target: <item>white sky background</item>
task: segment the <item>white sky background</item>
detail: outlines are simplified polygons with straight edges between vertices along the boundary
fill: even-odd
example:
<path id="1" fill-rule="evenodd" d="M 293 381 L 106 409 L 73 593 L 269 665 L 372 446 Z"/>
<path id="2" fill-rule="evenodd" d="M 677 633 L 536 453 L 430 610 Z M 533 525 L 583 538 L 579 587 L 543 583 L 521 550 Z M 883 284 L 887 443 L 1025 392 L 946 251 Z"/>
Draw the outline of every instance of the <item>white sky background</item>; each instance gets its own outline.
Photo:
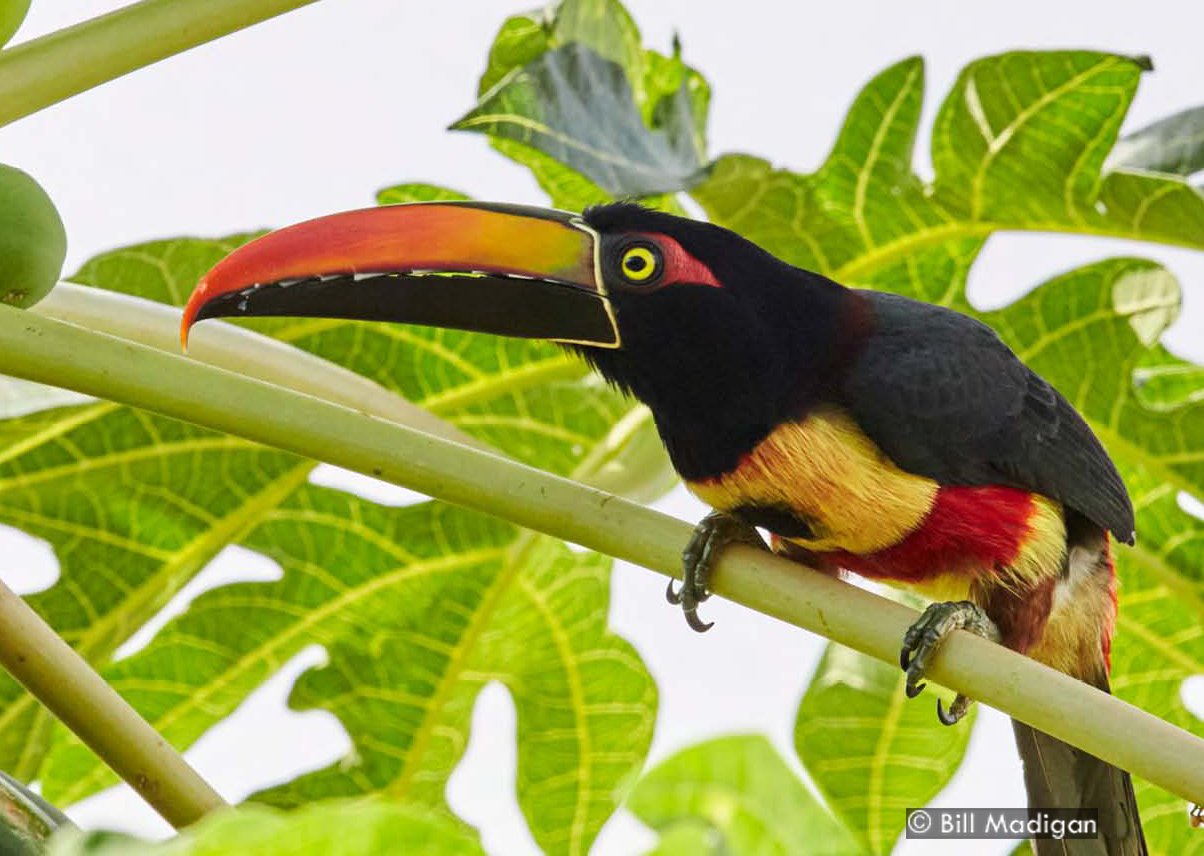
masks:
<path id="1" fill-rule="evenodd" d="M 377 188 L 412 179 L 444 184 L 480 198 L 532 203 L 546 201 L 527 172 L 490 150 L 483 136 L 442 130 L 471 105 L 488 46 L 504 16 L 539 0 L 415 2 L 327 0 L 125 77 L 0 130 L 0 159 L 31 172 L 55 199 L 70 235 L 67 274 L 94 253 L 143 240 L 182 235 L 217 236 L 371 204 Z M 1192 2 L 944 2 L 793 3 L 627 0 L 648 45 L 667 51 L 674 31 L 680 32 L 686 58 L 712 81 L 711 152 L 749 151 L 802 171 L 822 161 L 859 86 L 888 64 L 916 52 L 926 57 L 929 84 L 916 168 L 928 173 L 928 126 L 960 67 L 977 56 L 1020 47 L 1086 47 L 1152 55 L 1158 71 L 1144 76 L 1127 130 L 1204 100 L 1204 53 L 1198 44 L 1204 8 Z M 661 709 L 650 764 L 682 747 L 725 732 L 766 732 L 794 766 L 791 732 L 796 707 L 823 640 L 715 599 L 705 609 L 718 626 L 700 638 L 663 599 L 664 578 L 620 563 L 614 579 L 611 626 L 637 646 L 660 685 Z M 305 654 L 187 754 L 229 800 L 337 758 L 349 745 L 333 716 L 287 713 L 283 701 L 294 677 L 320 654 Z M 1165 263 L 1184 283 L 1186 312 L 1168 341 L 1180 353 L 1204 362 L 1204 254 L 1122 242 L 1059 236 L 993 236 L 971 279 L 971 295 L 980 306 L 1001 306 L 1058 271 L 1108 255 L 1139 254 Z M 477 705 L 472 745 L 448 792 L 454 809 L 478 827 L 491 854 L 537 853 L 513 799 L 515 712 L 504 690 L 490 686 Z M 1025 803 L 1007 718 L 983 710 L 964 768 L 939 800 L 944 805 L 1018 806 Z M 78 822 L 162 835 L 167 827 L 124 787 L 93 798 L 71 812 Z M 47 584 L 54 561 L 28 539 L 0 533 L 4 579 L 24 592 Z M 122 5 L 111 1 L 37 0 L 16 40 L 24 40 Z M 594 852 L 630 855 L 651 846 L 654 838 L 633 818 L 620 816 L 606 827 Z M 245 551 L 231 549 L 205 573 L 202 586 L 274 573 L 272 563 Z M 1009 842 L 951 843 L 945 849 L 902 845 L 900 853 L 1007 853 Z M 680 490 L 659 506 L 686 519 L 700 518 L 703 508 Z M 344 475 L 326 470 L 324 483 L 351 485 Z M 929 694 L 913 703 L 933 706 Z"/>

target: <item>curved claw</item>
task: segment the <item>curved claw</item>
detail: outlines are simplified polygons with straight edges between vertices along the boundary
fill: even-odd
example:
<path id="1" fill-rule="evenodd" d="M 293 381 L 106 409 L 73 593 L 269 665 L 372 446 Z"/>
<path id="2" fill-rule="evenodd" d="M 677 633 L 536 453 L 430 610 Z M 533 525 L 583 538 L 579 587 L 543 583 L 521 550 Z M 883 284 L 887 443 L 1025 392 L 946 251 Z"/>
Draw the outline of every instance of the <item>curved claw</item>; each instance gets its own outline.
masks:
<path id="1" fill-rule="evenodd" d="M 680 605 L 682 600 L 680 592 L 674 590 L 674 580 L 670 578 L 666 592 L 666 598 L 669 603 L 673 605 Z"/>
<path id="2" fill-rule="evenodd" d="M 902 670 L 906 672 L 910 666 L 911 660 L 911 648 L 906 646 L 901 649 L 899 661 Z"/>
<path id="3" fill-rule="evenodd" d="M 940 697 L 936 701 L 938 719 L 943 725 L 950 726 L 955 724 L 959 721 L 959 717 L 951 713 L 947 714 L 944 709 Z"/>
<path id="4" fill-rule="evenodd" d="M 701 633 L 706 632 L 714 626 L 714 622 L 704 622 L 697 616 L 696 608 L 684 610 L 687 623 L 694 631 Z"/>
<path id="5" fill-rule="evenodd" d="M 914 698 L 920 694 L 926 687 L 926 683 L 914 684 L 909 681 L 906 686 L 905 691 L 908 698 Z"/>

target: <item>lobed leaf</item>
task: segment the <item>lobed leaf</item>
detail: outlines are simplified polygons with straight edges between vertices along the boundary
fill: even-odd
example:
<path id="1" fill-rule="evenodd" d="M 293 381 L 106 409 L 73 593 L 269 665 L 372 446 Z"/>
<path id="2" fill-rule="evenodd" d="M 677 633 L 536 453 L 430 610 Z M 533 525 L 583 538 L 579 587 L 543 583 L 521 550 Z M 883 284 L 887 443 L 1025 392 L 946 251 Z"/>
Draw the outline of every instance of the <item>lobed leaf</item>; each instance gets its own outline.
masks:
<path id="1" fill-rule="evenodd" d="M 656 853 L 683 853 L 685 843 L 701 843 L 709 849 L 700 852 L 741 856 L 786 856 L 805 853 L 811 856 L 850 856 L 864 852 L 849 831 L 816 800 L 763 736 L 735 736 L 715 739 L 683 750 L 655 767 L 640 780 L 627 806 L 663 837 Z"/>
<path id="2" fill-rule="evenodd" d="M 929 692 L 926 702 L 911 701 L 905 695 L 906 674 L 897 668 L 830 642 L 798 710 L 795 728 L 795 746 L 806 769 L 830 807 L 859 838 L 869 853 L 890 854 L 903 827 L 907 808 L 922 807 L 946 785 L 962 761 L 973 722 L 973 710 L 958 727 L 945 727 L 938 722 Z M 943 697 L 947 708 L 951 695 Z"/>
<path id="3" fill-rule="evenodd" d="M 1100 172 L 1143 68 L 1139 62 L 1123 56 L 1081 52 L 1018 52 L 976 61 L 964 70 L 938 114 L 933 133 L 934 182 L 927 185 L 912 173 L 911 164 L 923 89 L 922 62 L 914 57 L 877 74 L 855 99 L 838 140 L 825 164 L 811 176 L 778 169 L 745 154 L 719 157 L 708 180 L 691 191 L 712 220 L 736 230 L 785 259 L 850 284 L 880 286 L 883 274 L 895 282 L 909 281 L 911 292 L 937 302 L 960 303 L 955 291 L 942 292 L 950 278 L 938 276 L 941 268 L 967 269 L 984 238 L 995 230 L 1035 230 L 1107 235 L 1204 248 L 1204 197 L 1179 178 L 1119 170 Z M 937 285 L 930 284 L 929 267 L 938 268 Z"/>

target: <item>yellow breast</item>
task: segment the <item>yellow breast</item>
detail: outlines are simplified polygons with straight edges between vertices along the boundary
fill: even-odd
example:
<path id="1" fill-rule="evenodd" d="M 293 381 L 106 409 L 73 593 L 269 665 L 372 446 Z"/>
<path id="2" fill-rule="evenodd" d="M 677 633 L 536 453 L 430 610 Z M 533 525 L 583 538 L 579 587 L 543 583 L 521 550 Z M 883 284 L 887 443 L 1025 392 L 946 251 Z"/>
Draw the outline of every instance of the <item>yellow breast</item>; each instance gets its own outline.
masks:
<path id="1" fill-rule="evenodd" d="M 688 488 L 703 501 L 721 511 L 749 505 L 786 506 L 810 524 L 815 538 L 791 540 L 814 551 L 842 550 L 862 554 L 885 549 L 901 540 L 921 523 L 931 507 L 939 487 L 935 481 L 902 471 L 883 453 L 841 407 L 827 406 L 814 410 L 803 422 L 782 424 L 742 459 L 736 470 L 717 478 L 687 483 Z"/>

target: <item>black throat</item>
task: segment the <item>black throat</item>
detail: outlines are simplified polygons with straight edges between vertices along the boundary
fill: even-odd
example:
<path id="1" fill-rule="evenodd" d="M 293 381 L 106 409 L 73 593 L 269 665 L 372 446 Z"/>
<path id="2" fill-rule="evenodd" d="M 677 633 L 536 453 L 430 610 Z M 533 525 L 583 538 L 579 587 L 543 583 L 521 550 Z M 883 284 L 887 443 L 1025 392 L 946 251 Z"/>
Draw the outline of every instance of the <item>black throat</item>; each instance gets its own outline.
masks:
<path id="1" fill-rule="evenodd" d="M 853 292 L 821 276 L 785 264 L 765 253 L 753 274 L 744 269 L 738 286 L 728 286 L 736 272 L 728 270 L 724 289 L 673 286 L 618 307 L 624 347 L 614 351 L 577 348 L 608 380 L 647 404 L 676 471 L 686 480 L 699 481 L 727 474 L 780 423 L 801 418 L 817 404 L 830 398 L 861 336 L 863 300 Z"/>

